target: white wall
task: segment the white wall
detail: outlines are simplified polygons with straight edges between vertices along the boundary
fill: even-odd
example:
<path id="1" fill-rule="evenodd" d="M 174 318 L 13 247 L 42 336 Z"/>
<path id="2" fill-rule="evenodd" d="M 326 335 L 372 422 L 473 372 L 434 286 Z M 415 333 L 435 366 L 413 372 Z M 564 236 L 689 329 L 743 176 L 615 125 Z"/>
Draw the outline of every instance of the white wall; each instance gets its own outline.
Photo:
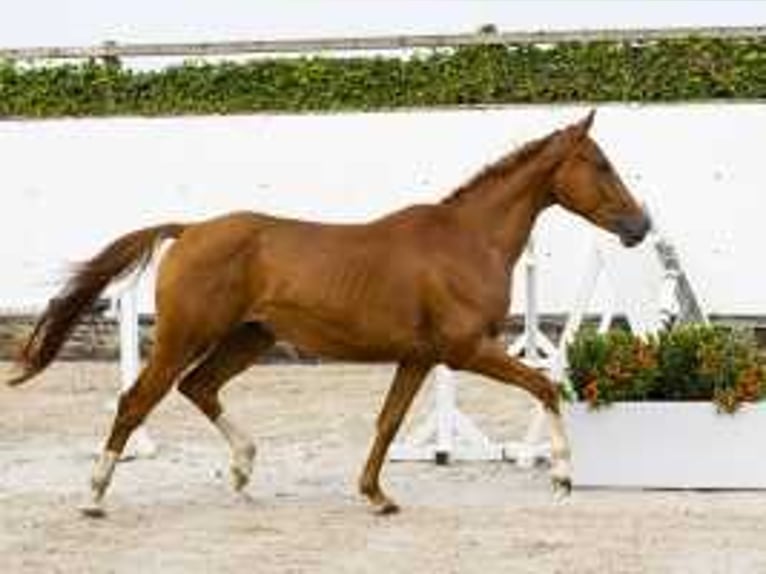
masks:
<path id="1" fill-rule="evenodd" d="M 238 208 L 335 221 L 365 220 L 410 203 L 436 200 L 478 169 L 520 143 L 580 118 L 588 109 L 574 106 L 518 106 L 492 109 L 308 116 L 271 115 L 157 119 L 106 119 L 0 122 L 0 199 L 0 306 L 38 306 L 51 294 L 69 263 L 88 257 L 116 235 L 153 222 L 205 217 Z M 714 105 L 600 106 L 593 133 L 636 194 L 650 203 L 668 234 L 674 239 L 694 283 L 710 311 L 723 313 L 766 314 L 766 183 L 762 166 L 766 158 L 766 104 L 718 104 Z M 538 243 L 542 256 L 540 301 L 544 311 L 565 311 L 572 301 L 593 235 L 588 225 L 559 210 L 552 210 L 540 222 Z"/>

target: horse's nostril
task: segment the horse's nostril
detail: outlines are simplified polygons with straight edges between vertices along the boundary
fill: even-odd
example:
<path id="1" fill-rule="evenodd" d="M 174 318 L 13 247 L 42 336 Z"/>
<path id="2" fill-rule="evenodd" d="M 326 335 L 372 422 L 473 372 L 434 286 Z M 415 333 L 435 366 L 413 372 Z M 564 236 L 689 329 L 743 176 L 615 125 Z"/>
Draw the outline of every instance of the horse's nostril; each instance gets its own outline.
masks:
<path id="1" fill-rule="evenodd" d="M 646 214 L 621 217 L 616 222 L 616 230 L 623 244 L 628 247 L 631 247 L 641 243 L 651 228 L 651 220 Z"/>

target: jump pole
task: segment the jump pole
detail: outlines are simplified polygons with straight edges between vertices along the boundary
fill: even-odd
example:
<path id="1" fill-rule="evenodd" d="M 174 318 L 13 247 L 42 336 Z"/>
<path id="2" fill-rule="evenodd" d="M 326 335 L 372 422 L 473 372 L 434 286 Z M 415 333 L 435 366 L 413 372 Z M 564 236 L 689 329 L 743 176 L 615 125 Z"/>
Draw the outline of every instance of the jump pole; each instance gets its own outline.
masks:
<path id="1" fill-rule="evenodd" d="M 120 395 L 126 392 L 136 383 L 140 369 L 140 331 L 138 307 L 138 290 L 141 277 L 141 273 L 137 273 L 127 279 L 125 284 L 121 290 L 113 296 L 112 305 L 116 308 L 119 329 Z M 133 432 L 123 454 L 123 459 L 142 458 L 150 458 L 157 454 L 157 445 L 151 438 L 145 427 L 141 426 Z"/>

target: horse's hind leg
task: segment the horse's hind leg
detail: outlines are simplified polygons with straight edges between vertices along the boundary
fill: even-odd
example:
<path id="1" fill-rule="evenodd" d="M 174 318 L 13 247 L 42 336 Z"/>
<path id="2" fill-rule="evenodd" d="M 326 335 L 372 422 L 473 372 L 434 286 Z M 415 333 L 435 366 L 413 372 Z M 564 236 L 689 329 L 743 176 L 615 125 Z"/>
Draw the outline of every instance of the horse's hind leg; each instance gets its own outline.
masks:
<path id="1" fill-rule="evenodd" d="M 219 389 L 230 379 L 254 363 L 261 354 L 273 346 L 275 339 L 272 333 L 264 326 L 258 323 L 242 323 L 232 330 L 188 373 L 184 376 L 178 386 L 180 392 L 193 402 L 219 430 L 231 448 L 231 473 L 233 485 L 236 490 L 241 490 L 249 480 L 255 455 L 255 446 L 245 432 L 239 428 L 221 406 L 218 396 Z"/>
<path id="2" fill-rule="evenodd" d="M 82 508 L 83 513 L 89 516 L 99 517 L 104 515 L 102 500 L 111 480 L 115 466 L 131 434 L 143 421 L 149 413 L 166 394 L 179 374 L 193 357 L 192 353 L 179 354 L 177 350 L 170 354 L 159 345 L 142 370 L 135 384 L 120 396 L 117 411 L 104 449 L 94 468 L 91 481 L 92 502 Z"/>

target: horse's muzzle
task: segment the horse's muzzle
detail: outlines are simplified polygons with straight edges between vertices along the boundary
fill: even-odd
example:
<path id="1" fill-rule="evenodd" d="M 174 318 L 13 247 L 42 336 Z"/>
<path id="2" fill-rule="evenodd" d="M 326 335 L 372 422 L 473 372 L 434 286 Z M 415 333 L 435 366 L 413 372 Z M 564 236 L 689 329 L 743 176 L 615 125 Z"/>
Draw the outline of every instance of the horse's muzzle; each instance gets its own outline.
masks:
<path id="1" fill-rule="evenodd" d="M 615 223 L 616 231 L 623 245 L 627 247 L 632 247 L 641 243 L 648 233 L 652 226 L 651 219 L 644 210 L 640 213 L 635 215 L 623 216 L 618 218 Z"/>

